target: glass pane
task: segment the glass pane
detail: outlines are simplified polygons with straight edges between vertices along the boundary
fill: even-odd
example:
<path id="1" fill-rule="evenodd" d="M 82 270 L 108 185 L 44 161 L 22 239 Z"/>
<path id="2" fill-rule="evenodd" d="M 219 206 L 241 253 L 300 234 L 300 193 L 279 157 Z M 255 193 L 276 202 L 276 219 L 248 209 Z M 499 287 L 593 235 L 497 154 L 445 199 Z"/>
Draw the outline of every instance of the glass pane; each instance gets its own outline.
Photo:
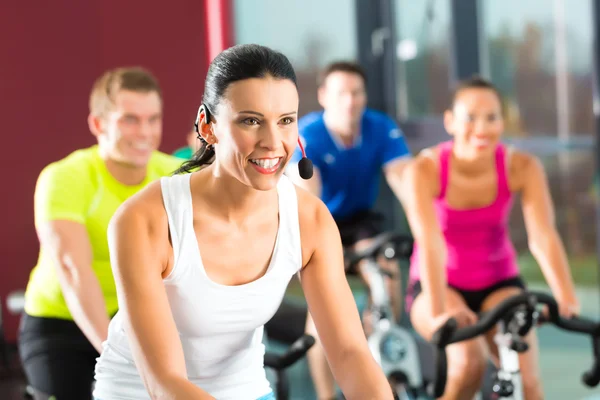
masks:
<path id="1" fill-rule="evenodd" d="M 565 244 L 570 266 L 583 314 L 595 318 L 600 315 L 600 300 L 598 296 L 598 261 L 596 247 L 598 194 L 594 189 L 595 169 L 594 148 L 595 144 L 592 99 L 592 33 L 591 0 L 502 0 L 479 0 L 483 22 L 482 38 L 485 50 L 487 74 L 505 95 L 508 140 L 518 147 L 540 156 L 546 170 L 559 233 Z M 580 375 L 590 362 L 588 339 L 543 327 L 539 332 L 542 381 L 547 395 L 558 398 L 583 398 L 590 393 L 581 383 Z M 535 289 L 549 290 L 540 267 L 530 254 L 521 208 L 515 207 L 511 220 L 511 234 L 518 252 L 521 270 L 529 286 Z M 564 369 L 565 362 L 582 368 Z"/>
<path id="2" fill-rule="evenodd" d="M 587 0 L 568 1 L 558 0 L 551 2 L 547 0 L 505 0 L 501 2 L 486 0 L 480 2 L 483 19 L 484 35 L 483 39 L 488 57 L 485 63 L 490 77 L 507 98 L 507 104 L 514 117 L 514 124 L 510 125 L 509 133 L 518 136 L 524 135 L 531 136 L 558 136 L 591 134 L 593 130 L 591 68 L 591 3 Z"/>
<path id="3" fill-rule="evenodd" d="M 320 69 L 330 62 L 340 59 L 356 60 L 358 56 L 356 45 L 357 40 L 355 7 L 353 1 L 341 0 L 308 0 L 300 1 L 286 0 L 235 0 L 234 5 L 235 37 L 236 43 L 257 43 L 281 51 L 290 59 L 297 73 L 300 92 L 300 115 L 320 108 L 317 99 L 317 76 Z"/>
<path id="4" fill-rule="evenodd" d="M 396 0 L 395 5 L 397 32 L 398 82 L 398 110 L 397 115 L 398 119 L 412 118 L 438 114 L 442 114 L 446 106 L 449 93 L 450 37 L 451 8 L 449 0 L 428 1 Z"/>

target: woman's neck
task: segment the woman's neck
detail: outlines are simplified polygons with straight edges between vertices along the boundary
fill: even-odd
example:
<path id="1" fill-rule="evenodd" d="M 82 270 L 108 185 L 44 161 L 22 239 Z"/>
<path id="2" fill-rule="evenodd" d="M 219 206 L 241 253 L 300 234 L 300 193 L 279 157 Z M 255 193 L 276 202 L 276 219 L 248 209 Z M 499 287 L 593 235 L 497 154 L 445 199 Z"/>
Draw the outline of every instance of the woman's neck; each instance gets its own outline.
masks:
<path id="1" fill-rule="evenodd" d="M 265 208 L 273 209 L 273 201 L 277 202 L 277 196 L 273 196 L 274 190 L 263 191 L 255 189 L 242 183 L 237 179 L 227 174 L 216 172 L 213 164 L 203 170 L 198 178 L 201 182 L 200 184 L 203 195 L 203 202 L 207 204 L 212 214 L 228 222 L 238 225 L 242 225 L 248 222 L 248 216 L 255 214 L 259 210 Z"/>
<path id="2" fill-rule="evenodd" d="M 487 153 L 482 155 L 472 154 L 463 151 L 455 146 L 452 150 L 451 157 L 453 168 L 469 175 L 477 175 L 482 172 L 484 172 L 491 168 L 495 168 L 495 152 Z"/>

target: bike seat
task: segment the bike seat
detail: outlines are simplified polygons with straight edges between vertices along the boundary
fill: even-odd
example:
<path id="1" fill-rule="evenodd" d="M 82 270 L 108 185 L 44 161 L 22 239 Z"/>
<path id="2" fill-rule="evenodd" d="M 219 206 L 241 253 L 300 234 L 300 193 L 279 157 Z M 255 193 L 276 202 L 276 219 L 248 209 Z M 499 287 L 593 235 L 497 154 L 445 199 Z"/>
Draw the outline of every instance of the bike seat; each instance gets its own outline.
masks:
<path id="1" fill-rule="evenodd" d="M 385 232 L 372 238 L 372 243 L 367 247 L 359 251 L 350 251 L 346 252 L 345 257 L 346 263 L 350 266 L 354 266 L 362 260 L 366 258 L 376 258 L 380 252 L 389 246 L 395 251 L 391 259 L 398 259 L 402 258 L 407 259 L 412 255 L 414 241 L 412 237 L 408 235 L 395 232 Z"/>
<path id="2" fill-rule="evenodd" d="M 290 346 L 304 335 L 305 331 L 305 327 L 308 310 L 306 304 L 297 303 L 286 298 L 284 298 L 280 306 L 273 317 L 265 324 L 265 332 L 269 340 L 273 340 L 285 345 Z"/>

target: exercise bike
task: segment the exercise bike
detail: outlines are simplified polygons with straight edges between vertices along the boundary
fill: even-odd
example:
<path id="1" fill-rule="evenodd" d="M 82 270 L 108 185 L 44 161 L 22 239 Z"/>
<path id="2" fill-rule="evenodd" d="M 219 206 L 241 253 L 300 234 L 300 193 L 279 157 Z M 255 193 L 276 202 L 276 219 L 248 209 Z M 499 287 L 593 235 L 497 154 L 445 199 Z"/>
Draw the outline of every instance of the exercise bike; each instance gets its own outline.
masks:
<path id="1" fill-rule="evenodd" d="M 372 332 L 367 339 L 369 347 L 375 359 L 380 366 L 393 387 L 397 399 L 402 400 L 416 399 L 426 395 L 426 388 L 429 381 L 423 374 L 423 360 L 433 358 L 433 349 L 425 341 L 419 341 L 417 337 L 399 325 L 395 315 L 392 311 L 390 297 L 384 281 L 385 276 L 392 276 L 389 272 L 383 269 L 378 262 L 379 257 L 383 257 L 388 260 L 394 260 L 411 257 L 413 245 L 413 239 L 406 235 L 389 232 L 374 237 L 371 245 L 363 250 L 346 254 L 346 263 L 351 266 L 363 261 L 361 268 L 368 280 L 372 303 L 369 307 L 372 317 Z"/>
<path id="2" fill-rule="evenodd" d="M 469 327 L 458 329 L 456 320 L 450 319 L 434 333 L 431 341 L 435 348 L 435 361 L 436 371 L 434 379 L 427 387 L 427 392 L 431 397 L 438 398 L 444 394 L 447 377 L 447 362 L 445 348 L 450 344 L 474 338 L 485 333 L 497 325 L 498 329 L 495 339 L 498 346 L 500 359 L 500 367 L 496 375 L 493 386 L 493 396 L 497 399 L 505 399 L 520 400 L 524 399 L 523 386 L 519 366 L 518 354 L 528 349 L 527 343 L 523 339 L 532 328 L 540 323 L 550 323 L 564 330 L 591 335 L 594 360 L 591 368 L 583 374 L 582 381 L 589 387 L 596 387 L 600 382 L 600 323 L 581 318 L 564 319 L 559 316 L 557 303 L 552 296 L 542 292 L 527 291 L 507 299 L 488 312 L 482 313 L 477 323 Z M 538 310 L 537 305 L 547 305 L 547 314 L 542 313 Z"/>

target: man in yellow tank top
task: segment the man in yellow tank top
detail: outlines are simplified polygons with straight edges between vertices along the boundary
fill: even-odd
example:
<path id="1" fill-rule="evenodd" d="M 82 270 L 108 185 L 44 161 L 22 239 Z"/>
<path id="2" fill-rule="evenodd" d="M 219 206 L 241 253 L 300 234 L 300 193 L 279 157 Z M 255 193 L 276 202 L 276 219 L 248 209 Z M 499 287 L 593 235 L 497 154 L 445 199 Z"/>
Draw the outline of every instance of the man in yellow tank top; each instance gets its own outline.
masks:
<path id="1" fill-rule="evenodd" d="M 21 322 L 19 337 L 20 354 L 29 384 L 42 395 L 53 396 L 61 400 L 78 399 L 90 399 L 95 363 L 107 336 L 109 319 L 118 309 L 115 285 L 112 274 L 107 241 L 107 226 L 116 209 L 127 199 L 152 181 L 171 173 L 180 166 L 182 160 L 157 151 L 162 136 L 162 95 L 156 79 L 148 72 L 140 68 L 120 68 L 105 73 L 94 84 L 90 98 L 88 124 L 98 143 L 91 147 L 75 151 L 66 157 L 45 167 L 39 177 L 35 192 L 35 224 L 40 242 L 40 252 L 37 264 L 31 273 L 25 296 L 25 312 Z"/>

